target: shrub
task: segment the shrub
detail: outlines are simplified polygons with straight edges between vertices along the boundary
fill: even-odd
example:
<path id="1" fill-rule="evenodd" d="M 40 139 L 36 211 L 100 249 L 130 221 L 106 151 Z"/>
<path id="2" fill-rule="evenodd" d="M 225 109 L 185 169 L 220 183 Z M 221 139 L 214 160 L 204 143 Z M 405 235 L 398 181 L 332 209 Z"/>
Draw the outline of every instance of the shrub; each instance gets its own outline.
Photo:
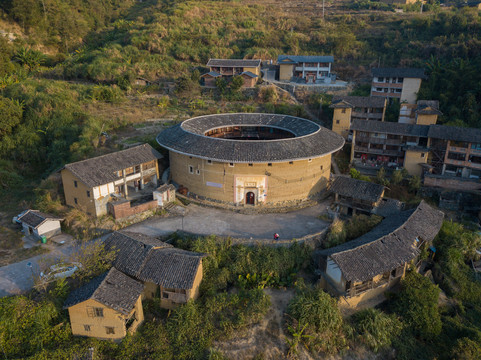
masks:
<path id="1" fill-rule="evenodd" d="M 475 360 L 479 359 L 481 352 L 481 345 L 477 342 L 465 337 L 458 340 L 455 346 L 452 351 L 452 358 L 459 360 Z"/>
<path id="2" fill-rule="evenodd" d="M 392 305 L 396 313 L 400 314 L 415 335 L 425 339 L 430 339 L 434 338 L 441 333 L 442 326 L 440 314 L 438 308 L 438 300 L 440 289 L 429 280 L 416 272 L 412 271 L 401 281 L 401 291 L 396 297 Z"/>
<path id="3" fill-rule="evenodd" d="M 402 323 L 393 315 L 388 315 L 376 309 L 365 309 L 353 315 L 354 327 L 358 335 L 359 339 L 375 352 L 378 352 L 382 349 L 390 347 L 393 339 L 400 335 L 402 328 Z"/>
<path id="4" fill-rule="evenodd" d="M 292 329 L 298 329 L 303 335 L 300 340 L 310 351 L 316 353 L 322 352 L 334 354 L 346 346 L 346 339 L 343 330 L 343 320 L 338 307 L 337 301 L 321 289 L 305 289 L 300 291 L 290 302 L 288 308 L 288 316 L 287 325 Z"/>

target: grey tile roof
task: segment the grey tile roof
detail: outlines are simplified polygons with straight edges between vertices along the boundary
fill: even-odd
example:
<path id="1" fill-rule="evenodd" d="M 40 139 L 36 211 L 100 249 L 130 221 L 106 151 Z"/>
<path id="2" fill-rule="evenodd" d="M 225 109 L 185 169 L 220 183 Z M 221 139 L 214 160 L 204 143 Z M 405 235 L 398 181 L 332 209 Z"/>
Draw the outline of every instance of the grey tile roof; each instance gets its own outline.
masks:
<path id="1" fill-rule="evenodd" d="M 215 77 L 219 77 L 223 76 L 219 73 L 214 71 L 210 71 L 210 72 L 203 74 L 202 77 L 208 76 Z"/>
<path id="2" fill-rule="evenodd" d="M 307 159 L 322 156 L 339 150 L 344 144 L 344 139 L 339 135 L 308 120 L 287 115 L 246 113 L 239 113 L 235 114 L 223 114 L 202 116 L 190 119 L 163 131 L 157 137 L 157 142 L 168 150 L 191 156 L 222 162 L 247 163 L 281 162 L 294 160 Z M 276 140 L 236 140 L 210 137 L 203 135 L 210 129 L 227 126 L 252 126 L 259 126 L 276 127 L 293 133 L 296 137 Z"/>
<path id="3" fill-rule="evenodd" d="M 154 160 L 162 159 L 162 155 L 154 149 L 148 144 L 143 144 L 128 149 L 104 155 L 65 165 L 64 168 L 70 171 L 81 181 L 90 188 L 112 182 L 118 179 L 116 172 L 124 169 L 130 167 Z"/>
<path id="4" fill-rule="evenodd" d="M 347 107 L 352 108 L 359 107 L 380 108 L 384 108 L 386 103 L 386 99 L 381 97 L 374 97 L 352 96 L 333 96 L 331 108 L 340 108 Z"/>
<path id="5" fill-rule="evenodd" d="M 211 67 L 257 67 L 261 65 L 261 60 L 259 59 L 209 59 L 209 60 L 206 66 Z"/>
<path id="6" fill-rule="evenodd" d="M 371 72 L 374 77 L 394 77 L 411 78 L 415 78 L 426 79 L 427 77 L 424 73 L 424 69 L 420 68 L 373 68 Z"/>
<path id="7" fill-rule="evenodd" d="M 119 270 L 131 276 L 137 276 L 145 262 L 149 253 L 155 248 L 163 248 L 172 247 L 172 245 L 163 242 L 155 238 L 141 234 L 123 231 L 122 233 L 118 231 L 113 233 L 105 240 L 104 244 L 106 251 L 116 251 L 116 258 L 113 265 L 119 269 Z"/>
<path id="8" fill-rule="evenodd" d="M 319 256 L 329 257 L 338 265 L 345 279 L 349 281 L 365 281 L 371 279 L 375 276 L 392 270 L 415 258 L 421 251 L 414 245 L 417 237 L 420 241 L 432 241 L 439 231 L 443 222 L 444 214 L 440 211 L 433 208 L 426 203 L 422 201 L 415 210 L 405 211 L 387 218 L 382 221 L 380 225 L 364 235 L 352 241 L 319 252 Z"/>
<path id="9" fill-rule="evenodd" d="M 473 128 L 467 128 L 457 127 L 442 125 L 431 125 L 429 129 L 428 137 L 432 138 L 456 141 L 470 142 L 475 143 L 481 143 L 481 129 Z"/>
<path id="10" fill-rule="evenodd" d="M 204 254 L 192 252 L 175 248 L 171 245 L 151 237 L 141 234 L 123 231 L 125 232 L 114 232 L 105 242 L 105 246 L 107 250 L 114 249 L 118 250 L 114 266 L 125 273 L 143 281 L 149 281 L 167 288 L 188 289 L 192 288 L 193 283 Z"/>
<path id="11" fill-rule="evenodd" d="M 51 220 L 62 220 L 64 219 L 49 214 L 43 213 L 37 210 L 28 210 L 28 211 L 18 218 L 18 220 L 27 225 L 36 229 L 37 228 L 46 221 Z"/>
<path id="12" fill-rule="evenodd" d="M 292 64 L 307 62 L 308 63 L 331 63 L 335 62 L 333 56 L 309 56 L 287 55 L 279 55 L 277 61 L 278 64 L 282 62 L 283 63 L 289 63 L 287 62 L 283 62 L 283 60 L 290 59 Z"/>
<path id="13" fill-rule="evenodd" d="M 136 280 L 118 270 L 113 267 L 107 272 L 83 286 L 72 291 L 69 295 L 64 304 L 65 309 L 73 306 L 90 299 L 94 300 L 127 316 L 131 312 L 143 290 L 144 286 L 141 281 Z"/>
<path id="14" fill-rule="evenodd" d="M 330 186 L 329 190 L 342 196 L 351 197 L 355 199 L 365 200 L 367 201 L 376 202 L 380 200 L 382 196 L 384 190 L 384 186 L 377 184 L 348 177 L 344 176 L 337 176 L 334 180 Z"/>
<path id="15" fill-rule="evenodd" d="M 427 137 L 430 126 L 428 125 L 407 124 L 403 123 L 391 122 L 385 122 L 370 120 L 366 120 L 354 119 L 351 124 L 350 130 L 369 132 L 386 133 L 398 135 L 402 135 L 423 137 Z"/>
<path id="16" fill-rule="evenodd" d="M 256 78 L 259 76 L 249 71 L 245 71 L 241 73 L 241 75 L 245 75 L 252 78 Z"/>
<path id="17" fill-rule="evenodd" d="M 138 276 L 140 280 L 152 282 L 166 288 L 179 289 L 192 289 L 194 280 L 202 260 L 203 254 L 196 253 L 176 248 L 166 248 L 164 249 L 154 249 L 149 255 Z"/>

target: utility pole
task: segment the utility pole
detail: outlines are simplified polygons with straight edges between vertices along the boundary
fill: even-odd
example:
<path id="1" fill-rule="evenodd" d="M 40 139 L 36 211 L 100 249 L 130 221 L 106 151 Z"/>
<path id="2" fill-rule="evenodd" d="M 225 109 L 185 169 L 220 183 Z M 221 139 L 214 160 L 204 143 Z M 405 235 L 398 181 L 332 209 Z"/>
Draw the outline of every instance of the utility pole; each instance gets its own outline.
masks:
<path id="1" fill-rule="evenodd" d="M 323 0 L 322 3 L 322 17 L 324 20 L 325 10 L 325 0 Z"/>

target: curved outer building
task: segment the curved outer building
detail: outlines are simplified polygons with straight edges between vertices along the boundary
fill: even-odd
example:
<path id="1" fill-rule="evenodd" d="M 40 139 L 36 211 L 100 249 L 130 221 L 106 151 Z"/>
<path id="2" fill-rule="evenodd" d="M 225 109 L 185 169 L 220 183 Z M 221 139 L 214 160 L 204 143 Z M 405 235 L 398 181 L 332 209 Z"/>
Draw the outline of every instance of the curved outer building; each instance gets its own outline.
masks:
<path id="1" fill-rule="evenodd" d="M 330 176 L 331 154 L 342 148 L 344 140 L 341 136 L 308 120 L 286 115 L 268 114 L 238 113 L 201 116 L 187 120 L 160 133 L 157 137 L 157 142 L 163 147 L 169 150 L 171 178 L 174 182 L 187 188 L 190 194 L 202 198 L 226 203 L 254 205 L 265 204 L 269 205 L 301 201 L 316 195 L 325 189 Z"/>

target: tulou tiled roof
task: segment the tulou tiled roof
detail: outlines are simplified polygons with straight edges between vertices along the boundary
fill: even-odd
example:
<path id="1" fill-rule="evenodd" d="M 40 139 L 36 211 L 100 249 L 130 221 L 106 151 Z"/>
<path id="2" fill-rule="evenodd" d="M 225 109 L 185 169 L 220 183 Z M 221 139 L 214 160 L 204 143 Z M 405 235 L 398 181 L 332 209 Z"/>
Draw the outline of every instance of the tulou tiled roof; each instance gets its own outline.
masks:
<path id="1" fill-rule="evenodd" d="M 277 61 L 278 64 L 282 63 L 284 64 L 288 63 L 292 64 L 303 63 L 332 63 L 335 61 L 334 60 L 333 56 L 314 56 L 306 55 L 308 56 L 290 55 L 279 55 Z"/>
<path id="2" fill-rule="evenodd" d="M 49 214 L 43 213 L 37 210 L 28 210 L 22 215 L 18 218 L 18 220 L 27 225 L 36 229 L 37 228 L 45 222 L 49 220 L 58 220 L 60 221 L 64 219 Z"/>
<path id="3" fill-rule="evenodd" d="M 386 103 L 386 99 L 381 97 L 374 97 L 352 96 L 334 96 L 332 100 L 331 108 L 360 108 L 358 107 L 365 108 L 384 108 Z"/>
<path id="4" fill-rule="evenodd" d="M 118 180 L 117 171 L 151 161 L 161 159 L 162 155 L 154 149 L 148 144 L 143 144 L 128 149 L 104 155 L 65 165 L 64 168 L 70 171 L 81 181 L 86 185 L 90 187 L 94 187 Z"/>
<path id="5" fill-rule="evenodd" d="M 209 59 L 209 60 L 206 66 L 209 67 L 257 67 L 261 65 L 261 60 L 259 59 Z"/>
<path id="6" fill-rule="evenodd" d="M 90 299 L 94 300 L 127 316 L 131 312 L 135 305 L 144 288 L 142 282 L 136 280 L 116 269 L 113 266 L 109 271 L 100 276 L 83 286 L 72 291 L 69 295 L 64 304 L 64 308 L 68 308 Z"/>
<path id="7" fill-rule="evenodd" d="M 288 115 L 248 113 L 238 113 L 234 114 L 223 114 L 202 116 L 190 119 L 163 131 L 157 137 L 157 142 L 166 149 L 189 156 L 222 162 L 247 163 L 281 162 L 319 157 L 339 150 L 344 144 L 344 139 L 339 135 L 308 120 Z M 296 136 L 288 139 L 267 140 L 238 140 L 209 137 L 204 135 L 208 130 L 229 126 L 261 126 L 279 128 L 290 132 Z"/>
<path id="8" fill-rule="evenodd" d="M 124 232 L 114 232 L 110 237 L 105 240 L 105 248 L 108 250 L 113 250 L 117 251 L 116 258 L 114 262 L 114 266 L 127 274 L 143 281 L 149 281 L 167 288 L 186 289 L 192 288 L 193 283 L 204 254 L 192 252 L 176 248 L 155 238 L 141 234 L 123 231 Z"/>
<path id="9" fill-rule="evenodd" d="M 385 122 L 370 120 L 366 120 L 354 119 L 351 124 L 350 129 L 358 131 L 371 132 L 386 133 L 398 135 L 402 135 L 423 137 L 427 137 L 431 125 L 423 125 L 411 124 L 392 122 Z"/>
<path id="10" fill-rule="evenodd" d="M 384 190 L 384 186 L 370 182 L 359 180 L 344 176 L 337 176 L 334 180 L 330 186 L 329 190 L 342 196 L 349 197 L 356 199 L 364 200 L 372 202 L 376 202 L 380 200 L 382 196 Z"/>
<path id="11" fill-rule="evenodd" d="M 402 212 L 398 215 L 394 215 L 385 219 L 375 228 L 361 237 L 332 248 L 324 250 L 318 253 L 324 257 L 329 257 L 338 265 L 346 281 L 365 281 L 371 279 L 375 276 L 392 270 L 414 259 L 421 252 L 415 245 L 417 239 L 421 241 L 432 241 L 439 231 L 443 222 L 444 214 L 440 211 L 433 208 L 422 200 L 416 209 Z"/>
<path id="12" fill-rule="evenodd" d="M 424 72 L 424 69 L 420 68 L 373 68 L 371 72 L 374 77 L 394 77 L 411 78 L 415 78 L 426 79 L 427 78 Z"/>

